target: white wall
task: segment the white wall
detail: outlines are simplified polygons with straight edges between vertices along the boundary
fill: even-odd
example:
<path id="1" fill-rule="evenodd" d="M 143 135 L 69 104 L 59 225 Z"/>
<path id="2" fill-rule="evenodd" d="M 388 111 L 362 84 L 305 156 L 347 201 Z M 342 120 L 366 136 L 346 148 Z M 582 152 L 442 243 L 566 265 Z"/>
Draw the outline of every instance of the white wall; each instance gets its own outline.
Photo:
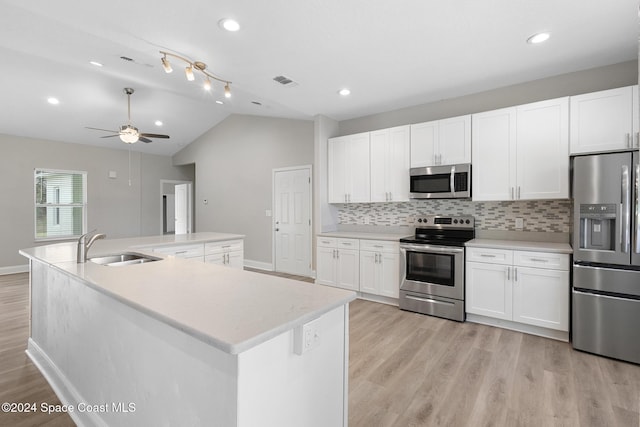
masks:
<path id="1" fill-rule="evenodd" d="M 195 163 L 195 230 L 245 234 L 245 260 L 271 264 L 272 258 L 272 218 L 266 216 L 264 211 L 272 209 L 272 169 L 311 164 L 314 160 L 314 134 L 313 121 L 296 120 L 233 114 L 173 156 L 174 165 Z M 207 206 L 203 202 L 204 198 L 208 200 Z"/>
<path id="2" fill-rule="evenodd" d="M 603 67 L 575 72 L 491 90 L 450 99 L 447 99 L 383 113 L 342 121 L 339 125 L 339 133 L 331 136 L 339 136 L 408 124 L 418 123 L 469 114 L 559 97 L 568 96 L 625 86 L 633 85 L 638 83 L 638 61 L 630 61 Z"/>
<path id="3" fill-rule="evenodd" d="M 158 234 L 161 226 L 161 210 L 160 179 L 193 180 L 192 167 L 180 168 L 172 166 L 170 157 L 131 152 L 131 186 L 128 185 L 128 151 L 34 139 L 0 134 L 0 239 L 0 273 L 10 273 L 13 267 L 26 265 L 26 259 L 18 254 L 19 249 L 37 246 L 34 237 L 34 168 L 40 168 L 87 171 L 88 203 L 88 230 L 97 229 L 111 238 Z M 116 171 L 117 179 L 108 178 L 108 171 Z"/>

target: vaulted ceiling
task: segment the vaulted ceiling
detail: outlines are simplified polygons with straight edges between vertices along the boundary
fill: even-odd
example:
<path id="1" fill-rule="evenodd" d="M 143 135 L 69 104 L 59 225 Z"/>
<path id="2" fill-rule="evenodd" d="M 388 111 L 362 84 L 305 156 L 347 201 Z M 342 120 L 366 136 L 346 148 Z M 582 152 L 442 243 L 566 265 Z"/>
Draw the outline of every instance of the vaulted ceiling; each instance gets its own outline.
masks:
<path id="1" fill-rule="evenodd" d="M 1 0 L 0 5 L 0 133 L 124 149 L 119 138 L 99 138 L 105 134 L 85 127 L 116 129 L 127 122 L 126 86 L 136 89 L 131 99 L 132 124 L 144 132 L 170 134 L 171 139 L 135 144 L 133 149 L 170 156 L 232 113 L 307 119 L 319 114 L 342 120 L 406 107 L 574 71 L 637 59 L 638 45 L 638 0 L 587 1 L 583 0 L 403 0 L 399 1 L 343 0 L 190 0 L 179 2 L 160 0 L 113 0 L 98 2 L 82 0 Z M 212 93 L 203 90 L 198 72 L 194 83 L 186 81 L 181 62 L 172 59 L 174 73 L 166 74 L 161 66 L 159 50 L 165 50 L 208 64 L 208 70 L 231 82 L 232 98 L 225 99 L 221 85 L 215 82 Z M 552 33 L 548 42 L 538 45 L 526 44 L 527 37 L 542 30 Z M 241 25 L 240 32 L 226 32 L 217 24 L 222 18 L 235 18 Z M 282 74 L 296 83 L 284 87 L 272 79 Z M 346 98 L 336 92 L 345 86 L 352 91 Z M 47 104 L 47 97 L 59 98 L 59 106 Z M 102 68 L 90 64 L 90 60 L 102 63 Z M 153 123 L 158 119 L 164 123 L 160 128 Z"/>

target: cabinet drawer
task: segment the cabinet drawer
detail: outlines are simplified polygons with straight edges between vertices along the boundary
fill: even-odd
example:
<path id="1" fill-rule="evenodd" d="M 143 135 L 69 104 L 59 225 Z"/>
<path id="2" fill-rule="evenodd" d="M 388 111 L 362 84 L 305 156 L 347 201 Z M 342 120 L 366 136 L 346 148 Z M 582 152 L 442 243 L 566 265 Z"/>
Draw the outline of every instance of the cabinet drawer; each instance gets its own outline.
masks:
<path id="1" fill-rule="evenodd" d="M 205 255 L 211 255 L 230 252 L 233 251 L 243 251 L 243 240 L 235 240 L 233 241 L 211 242 L 205 243 Z"/>
<path id="2" fill-rule="evenodd" d="M 317 246 L 320 247 L 324 247 L 335 248 L 337 245 L 337 240 L 336 238 L 326 237 L 318 237 L 317 240 Z"/>
<path id="3" fill-rule="evenodd" d="M 370 240 L 360 240 L 360 244 L 359 249 L 363 251 L 367 251 L 387 253 L 399 253 L 399 242 L 388 241 Z"/>
<path id="4" fill-rule="evenodd" d="M 471 261 L 498 264 L 507 264 L 509 265 L 513 263 L 513 251 L 509 250 L 486 248 L 471 247 L 466 249 L 466 260 Z"/>
<path id="5" fill-rule="evenodd" d="M 168 255 L 171 255 L 182 258 L 186 258 L 199 257 L 204 255 L 204 244 L 193 244 L 191 245 L 180 245 L 160 247 L 155 247 L 152 251 Z"/>
<path id="6" fill-rule="evenodd" d="M 514 264 L 518 266 L 532 267 L 559 270 L 569 270 L 569 255 L 567 254 L 542 252 L 522 251 L 514 251 Z"/>
<path id="7" fill-rule="evenodd" d="M 336 247 L 340 249 L 340 248 L 345 249 L 351 249 L 358 250 L 359 248 L 359 240 L 357 239 L 337 239 L 337 243 Z"/>

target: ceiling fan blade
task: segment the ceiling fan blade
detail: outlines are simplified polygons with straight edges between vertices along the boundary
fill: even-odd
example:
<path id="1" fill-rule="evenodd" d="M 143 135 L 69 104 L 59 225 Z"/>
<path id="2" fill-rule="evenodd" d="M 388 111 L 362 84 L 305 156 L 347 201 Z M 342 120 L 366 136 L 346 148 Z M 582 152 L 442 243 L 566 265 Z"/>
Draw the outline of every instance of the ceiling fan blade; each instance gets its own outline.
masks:
<path id="1" fill-rule="evenodd" d="M 150 143 L 153 141 L 149 139 L 142 136 L 140 136 L 139 139 L 139 141 L 141 141 L 145 143 Z"/>
<path id="2" fill-rule="evenodd" d="M 148 133 L 140 133 L 140 137 L 141 136 L 152 138 L 161 138 L 168 139 L 170 138 L 169 135 L 158 134 Z"/>
<path id="3" fill-rule="evenodd" d="M 99 137 L 102 138 L 109 138 L 119 136 L 119 134 L 113 134 L 115 135 L 110 135 Z"/>
<path id="4" fill-rule="evenodd" d="M 90 127 L 84 127 L 87 129 L 103 131 L 110 132 L 118 134 L 118 131 L 114 130 L 110 130 L 98 128 Z"/>

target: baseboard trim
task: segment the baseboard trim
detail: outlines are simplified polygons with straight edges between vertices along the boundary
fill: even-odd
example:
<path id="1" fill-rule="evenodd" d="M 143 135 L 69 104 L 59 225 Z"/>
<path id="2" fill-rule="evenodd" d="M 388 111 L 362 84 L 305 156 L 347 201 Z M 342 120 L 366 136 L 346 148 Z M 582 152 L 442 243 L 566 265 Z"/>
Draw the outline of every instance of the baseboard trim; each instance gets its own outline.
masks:
<path id="1" fill-rule="evenodd" d="M 273 263 L 269 263 L 251 260 L 245 259 L 244 262 L 244 266 L 247 267 L 261 270 L 270 271 L 274 271 Z"/>
<path id="2" fill-rule="evenodd" d="M 537 326 L 499 319 L 484 316 L 470 313 L 466 313 L 466 320 L 469 322 L 482 324 L 490 326 L 498 327 L 515 331 L 557 340 L 565 342 L 569 342 L 569 333 L 566 331 L 555 330 Z"/>
<path id="3" fill-rule="evenodd" d="M 72 406 L 74 410 L 67 413 L 78 426 L 91 426 L 106 425 L 102 419 L 97 413 L 86 411 L 78 411 L 78 404 L 85 401 L 73 386 L 55 364 L 39 346 L 29 337 L 26 354 L 45 378 L 63 405 Z"/>
<path id="4" fill-rule="evenodd" d="M 4 267 L 0 267 L 0 275 L 6 275 L 20 273 L 24 273 L 29 271 L 29 266 L 30 265 L 26 264 L 25 265 L 21 265 Z"/>

